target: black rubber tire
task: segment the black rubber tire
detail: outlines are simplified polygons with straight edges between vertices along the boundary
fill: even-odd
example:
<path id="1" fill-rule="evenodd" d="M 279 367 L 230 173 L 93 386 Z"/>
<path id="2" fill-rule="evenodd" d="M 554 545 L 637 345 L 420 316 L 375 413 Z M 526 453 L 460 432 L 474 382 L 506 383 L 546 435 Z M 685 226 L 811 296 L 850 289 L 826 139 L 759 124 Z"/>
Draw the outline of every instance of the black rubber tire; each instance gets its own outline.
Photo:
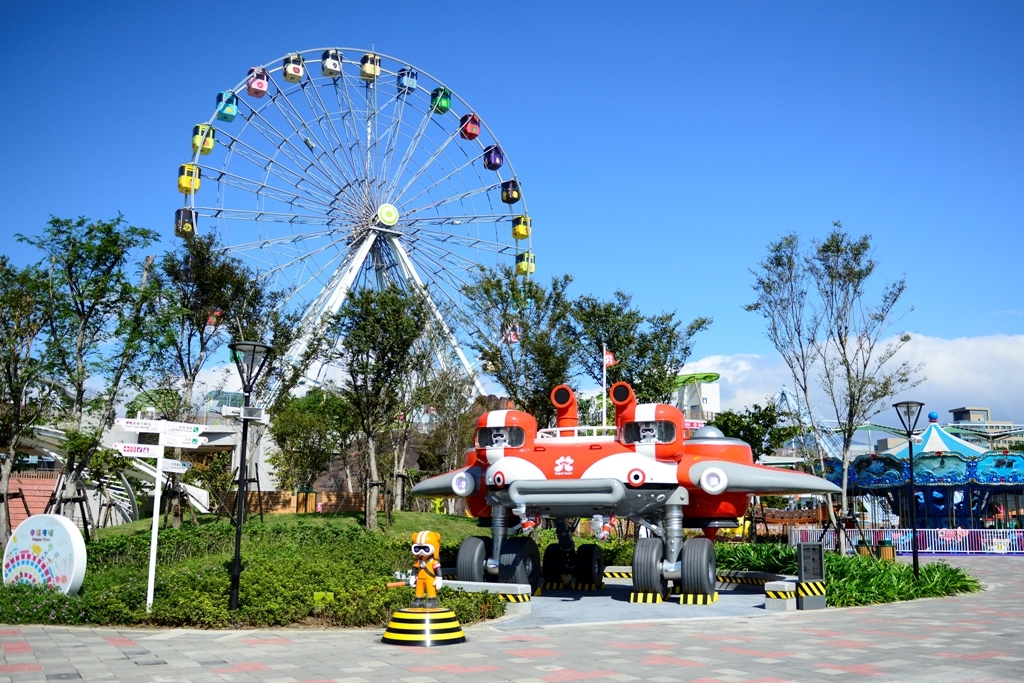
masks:
<path id="1" fill-rule="evenodd" d="M 603 585 L 604 578 L 605 562 L 602 548 L 595 544 L 584 544 L 577 549 L 576 558 L 575 576 L 578 583 L 583 584 L 593 584 L 597 586 Z"/>
<path id="2" fill-rule="evenodd" d="M 552 543 L 546 547 L 543 557 L 542 570 L 544 582 L 560 583 L 565 564 L 564 554 L 557 543 Z"/>
<path id="3" fill-rule="evenodd" d="M 681 579 L 683 592 L 689 594 L 697 594 L 712 595 L 715 591 L 717 578 L 715 553 L 713 544 L 708 538 L 690 538 L 684 542 L 681 554 Z"/>
<path id="4" fill-rule="evenodd" d="M 485 560 L 491 556 L 492 539 L 488 537 L 472 536 L 465 539 L 460 546 L 457 556 L 456 568 L 459 581 L 465 581 L 482 582 L 486 580 L 486 574 L 484 566 Z"/>
<path id="5" fill-rule="evenodd" d="M 540 584 L 542 578 L 540 556 L 536 543 L 530 538 L 524 537 L 515 537 L 504 541 L 501 546 L 499 565 L 499 581 L 503 583 L 528 584 L 535 590 Z"/>
<path id="6" fill-rule="evenodd" d="M 633 586 L 635 592 L 648 593 L 666 594 L 668 589 L 667 582 L 662 573 L 661 568 L 665 550 L 663 541 L 658 538 L 639 538 L 636 543 L 633 558 Z"/>

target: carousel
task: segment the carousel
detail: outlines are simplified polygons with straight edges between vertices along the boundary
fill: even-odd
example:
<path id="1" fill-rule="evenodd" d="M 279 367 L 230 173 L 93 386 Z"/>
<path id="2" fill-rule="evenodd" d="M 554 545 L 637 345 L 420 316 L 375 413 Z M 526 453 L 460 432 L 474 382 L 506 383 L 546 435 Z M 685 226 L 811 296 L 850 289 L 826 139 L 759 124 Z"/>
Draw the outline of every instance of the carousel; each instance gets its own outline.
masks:
<path id="1" fill-rule="evenodd" d="M 939 414 L 931 412 L 927 429 L 913 439 L 913 495 L 910 494 L 910 444 L 906 443 L 882 452 L 862 455 L 852 461 L 848 474 L 848 490 L 852 496 L 862 496 L 873 502 L 881 500 L 888 513 L 899 518 L 899 527 L 909 528 L 912 505 L 916 507 L 917 527 L 922 529 L 1019 529 L 1021 505 L 1024 501 L 1024 453 L 988 450 L 959 438 L 937 424 Z M 825 459 L 825 477 L 840 486 L 842 481 L 842 462 L 834 459 Z"/>

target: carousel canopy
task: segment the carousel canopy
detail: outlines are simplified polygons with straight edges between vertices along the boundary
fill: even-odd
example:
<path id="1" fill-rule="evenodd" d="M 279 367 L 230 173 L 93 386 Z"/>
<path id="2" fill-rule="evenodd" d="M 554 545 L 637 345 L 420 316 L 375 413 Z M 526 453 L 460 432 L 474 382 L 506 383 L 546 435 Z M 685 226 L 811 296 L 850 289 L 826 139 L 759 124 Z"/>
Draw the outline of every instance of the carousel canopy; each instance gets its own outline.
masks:
<path id="1" fill-rule="evenodd" d="M 958 454 L 966 458 L 979 456 L 985 453 L 986 449 L 967 442 L 949 433 L 937 424 L 937 419 L 932 419 L 929 415 L 929 425 L 920 436 L 921 444 L 914 443 L 914 458 L 928 454 Z M 902 460 L 908 459 L 909 444 L 904 443 L 879 454 Z"/>

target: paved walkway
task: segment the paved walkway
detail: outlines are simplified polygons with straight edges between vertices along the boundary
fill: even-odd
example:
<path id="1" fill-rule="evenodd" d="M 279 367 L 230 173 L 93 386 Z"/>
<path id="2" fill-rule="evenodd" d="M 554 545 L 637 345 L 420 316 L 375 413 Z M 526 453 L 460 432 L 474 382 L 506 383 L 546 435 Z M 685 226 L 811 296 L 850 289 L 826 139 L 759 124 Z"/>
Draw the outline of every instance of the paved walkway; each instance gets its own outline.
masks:
<path id="1" fill-rule="evenodd" d="M 788 681 L 908 681 L 992 683 L 1024 679 L 1024 557 L 968 557 L 950 559 L 977 574 L 991 589 L 972 596 L 858 608 L 747 617 L 693 618 L 668 622 L 599 623 L 561 627 L 511 629 L 498 624 L 468 627 L 466 644 L 430 649 L 393 647 L 379 644 L 381 630 L 336 630 L 197 631 L 55 627 L 0 627 L 3 656 L 0 681 L 58 681 L 62 680 L 154 682 L 259 681 L 283 683 L 400 681 L 406 683 L 509 681 L 520 683 L 556 683 L 579 680 L 717 683 L 782 683 Z"/>

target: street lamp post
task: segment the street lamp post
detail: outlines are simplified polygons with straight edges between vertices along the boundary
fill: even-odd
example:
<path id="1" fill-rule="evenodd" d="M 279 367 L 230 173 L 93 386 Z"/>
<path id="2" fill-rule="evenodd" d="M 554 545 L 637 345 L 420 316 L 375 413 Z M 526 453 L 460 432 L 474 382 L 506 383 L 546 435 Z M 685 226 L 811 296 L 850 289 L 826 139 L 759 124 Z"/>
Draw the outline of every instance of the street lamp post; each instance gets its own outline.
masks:
<path id="1" fill-rule="evenodd" d="M 909 484 L 909 503 L 911 512 L 913 569 L 915 578 L 919 578 L 919 565 L 918 542 L 916 511 L 917 506 L 916 499 L 913 453 L 913 434 L 924 404 L 916 401 L 903 401 L 894 405 L 905 431 L 908 441 L 908 452 L 910 479 Z"/>
<path id="2" fill-rule="evenodd" d="M 241 449 L 239 462 L 236 501 L 236 523 L 234 556 L 232 565 L 229 610 L 236 610 L 238 606 L 239 584 L 242 567 L 240 550 L 248 481 L 246 463 L 249 414 L 245 409 L 250 407 L 250 396 L 256 381 L 263 369 L 272 347 L 262 343 L 241 341 L 228 344 L 232 359 L 235 363 L 241 379 L 244 401 L 244 407 L 241 415 L 242 423 Z"/>

